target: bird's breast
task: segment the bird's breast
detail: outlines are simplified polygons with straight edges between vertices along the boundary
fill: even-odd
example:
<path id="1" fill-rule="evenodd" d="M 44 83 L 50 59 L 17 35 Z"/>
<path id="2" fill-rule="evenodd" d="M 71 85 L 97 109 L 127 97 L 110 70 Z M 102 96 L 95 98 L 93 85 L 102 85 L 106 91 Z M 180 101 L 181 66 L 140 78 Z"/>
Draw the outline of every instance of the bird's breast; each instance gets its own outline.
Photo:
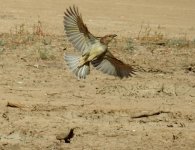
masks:
<path id="1" fill-rule="evenodd" d="M 107 51 L 107 46 L 100 43 L 97 43 L 93 44 L 89 53 L 88 61 L 94 60 L 96 58 L 102 54 L 105 53 L 106 49 Z"/>
<path id="2" fill-rule="evenodd" d="M 90 53 L 97 53 L 97 55 L 101 55 L 103 53 L 107 50 L 107 46 L 100 43 L 97 43 L 93 45 Z"/>

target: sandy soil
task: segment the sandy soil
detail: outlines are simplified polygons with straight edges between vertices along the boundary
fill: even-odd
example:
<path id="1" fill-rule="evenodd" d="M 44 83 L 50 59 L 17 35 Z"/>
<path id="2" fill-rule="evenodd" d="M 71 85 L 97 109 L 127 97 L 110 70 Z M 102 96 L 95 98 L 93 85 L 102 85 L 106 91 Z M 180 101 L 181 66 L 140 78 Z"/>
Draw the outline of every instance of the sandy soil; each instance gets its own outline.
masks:
<path id="1" fill-rule="evenodd" d="M 139 34 L 141 24 L 149 24 L 152 29 L 160 26 L 163 33 L 168 37 L 182 37 L 187 34 L 187 38 L 192 39 L 195 32 L 195 2 L 191 0 L 146 0 L 139 0 L 133 1 L 124 0 L 120 2 L 116 0 L 92 1 L 87 0 L 70 2 L 66 0 L 59 0 L 55 2 L 51 0 L 40 1 L 36 0 L 31 1 L 21 0 L 0 0 L 0 33 L 10 33 L 0 35 L 0 41 L 0 150 L 38 150 L 46 149 L 50 150 L 85 149 L 118 149 L 155 150 L 173 149 L 194 150 L 195 148 L 195 45 L 181 47 L 177 46 L 146 45 L 134 40 L 134 50 L 125 49 L 126 40 L 130 37 L 134 38 Z M 63 22 L 63 11 L 72 4 L 78 5 L 91 32 L 97 35 L 103 35 L 109 33 L 118 33 L 117 43 L 111 43 L 111 51 L 119 58 L 127 63 L 134 65 L 138 71 L 134 77 L 126 79 L 120 79 L 103 74 L 93 69 L 87 79 L 79 81 L 71 74 L 63 60 L 63 56 L 66 51 L 72 51 L 71 45 L 64 39 Z M 24 24 L 27 29 L 32 30 L 32 26 L 37 23 L 37 20 L 42 20 L 45 31 L 51 35 L 29 43 L 18 41 L 12 44 L 1 42 L 5 41 L 16 41 L 19 35 L 15 36 L 9 32 L 15 30 L 15 26 Z M 42 51 L 48 56 L 43 60 Z M 73 129 L 73 137 L 68 133 Z M 68 140 L 63 140 L 64 136 L 70 140 L 70 144 Z"/>

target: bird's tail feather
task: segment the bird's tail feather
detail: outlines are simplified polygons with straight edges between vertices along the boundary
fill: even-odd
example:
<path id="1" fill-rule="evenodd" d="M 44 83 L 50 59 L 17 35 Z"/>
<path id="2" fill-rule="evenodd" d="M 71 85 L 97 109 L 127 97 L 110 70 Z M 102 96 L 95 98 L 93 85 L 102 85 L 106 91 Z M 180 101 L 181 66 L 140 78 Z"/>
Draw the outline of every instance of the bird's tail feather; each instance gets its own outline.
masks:
<path id="1" fill-rule="evenodd" d="M 90 71 L 89 62 L 85 63 L 84 65 L 80 66 L 80 56 L 69 55 L 65 55 L 65 57 L 64 58 L 67 63 L 68 66 L 71 71 L 80 79 L 85 79 L 87 75 L 88 75 Z"/>

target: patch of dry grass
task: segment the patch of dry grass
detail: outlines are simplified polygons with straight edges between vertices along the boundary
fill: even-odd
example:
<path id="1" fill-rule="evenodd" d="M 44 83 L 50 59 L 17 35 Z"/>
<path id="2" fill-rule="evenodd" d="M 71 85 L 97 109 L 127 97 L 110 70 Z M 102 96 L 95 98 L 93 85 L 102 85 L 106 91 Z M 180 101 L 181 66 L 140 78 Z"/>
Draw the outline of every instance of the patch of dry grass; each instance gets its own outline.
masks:
<path id="1" fill-rule="evenodd" d="M 193 40 L 188 39 L 187 36 L 188 35 L 185 35 L 181 37 L 176 37 L 168 38 L 162 31 L 162 27 L 160 25 L 155 28 L 153 28 L 149 25 L 141 25 L 138 35 L 136 38 L 140 43 L 141 45 L 145 45 L 153 47 L 155 45 L 159 46 L 163 46 L 171 48 L 194 48 L 195 46 L 195 39 Z"/>
<path id="2" fill-rule="evenodd" d="M 28 29 L 25 24 L 17 25 L 9 31 L 11 33 L 4 33 L 0 34 L 0 55 L 7 50 L 13 50 L 17 49 L 24 50 L 28 51 L 29 57 L 32 57 L 37 60 L 55 60 L 57 57 L 55 51 L 60 48 L 56 46 L 53 41 L 60 43 L 59 45 L 63 47 L 62 50 L 67 46 L 63 36 L 56 38 L 57 36 L 47 33 L 41 21 L 38 20 L 36 24 L 33 25 L 31 30 Z M 168 38 L 162 31 L 163 28 L 160 26 L 153 28 L 149 25 L 142 25 L 138 34 L 135 38 L 131 37 L 123 39 L 119 39 L 117 44 L 110 48 L 123 50 L 132 53 L 136 51 L 139 47 L 141 45 L 153 53 L 156 50 L 160 47 L 164 47 L 166 52 L 167 48 L 172 48 L 176 50 L 186 48 L 195 48 L 195 40 L 190 40 L 185 36 L 177 38 Z"/>
<path id="3" fill-rule="evenodd" d="M 0 34 L 0 51 L 9 50 L 22 49 L 27 50 L 31 49 L 33 50 L 32 55 L 36 55 L 37 59 L 48 60 L 55 59 L 55 57 L 52 51 L 51 45 L 52 43 L 53 35 L 49 34 L 44 30 L 44 26 L 42 25 L 41 21 L 38 20 L 36 24 L 34 24 L 31 31 L 24 25 L 26 24 L 16 25 L 14 28 L 10 29 L 10 33 L 4 33 Z"/>
<path id="4" fill-rule="evenodd" d="M 124 50 L 131 52 L 132 52 L 136 49 L 136 45 L 133 38 L 127 38 L 125 41 L 125 43 L 123 49 Z"/>
<path id="5" fill-rule="evenodd" d="M 138 40 L 142 43 L 145 44 L 160 43 L 165 42 L 166 39 L 164 34 L 163 34 L 161 30 L 161 26 L 159 26 L 155 29 L 152 29 L 150 25 L 141 25 L 138 35 L 136 38 Z"/>
<path id="6" fill-rule="evenodd" d="M 34 23 L 32 31 L 29 31 L 25 25 L 26 24 L 16 25 L 15 26 L 15 27 L 11 29 L 10 28 L 10 33 L 4 33 L 0 34 L 0 39 L 1 37 L 0 44 L 2 46 L 4 46 L 8 48 L 16 48 L 17 46 L 24 45 L 31 45 L 35 43 L 36 42 L 40 42 L 41 40 L 44 44 L 46 36 L 47 38 L 50 35 L 45 32 L 41 22 L 39 20 L 36 25 Z"/>

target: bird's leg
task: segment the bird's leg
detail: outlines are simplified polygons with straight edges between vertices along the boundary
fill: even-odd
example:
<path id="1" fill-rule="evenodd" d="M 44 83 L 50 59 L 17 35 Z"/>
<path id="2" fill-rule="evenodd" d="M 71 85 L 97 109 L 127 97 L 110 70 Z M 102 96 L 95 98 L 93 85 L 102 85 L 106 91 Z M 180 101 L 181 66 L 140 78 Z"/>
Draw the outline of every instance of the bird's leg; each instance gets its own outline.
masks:
<path id="1" fill-rule="evenodd" d="M 81 58 L 80 60 L 80 64 L 79 67 L 82 67 L 86 62 L 90 62 L 91 61 L 95 59 L 93 58 L 96 58 L 102 53 L 97 50 L 96 51 L 92 51 L 89 53 L 84 54 Z"/>
<path id="2" fill-rule="evenodd" d="M 89 53 L 88 53 L 84 55 L 80 58 L 80 65 L 77 67 L 80 68 L 81 67 L 88 61 Z"/>
<path id="3" fill-rule="evenodd" d="M 100 51 L 93 51 L 95 52 L 91 52 L 90 55 L 89 55 L 87 60 L 90 61 L 94 60 L 94 58 L 97 58 L 101 53 L 98 52 Z"/>

